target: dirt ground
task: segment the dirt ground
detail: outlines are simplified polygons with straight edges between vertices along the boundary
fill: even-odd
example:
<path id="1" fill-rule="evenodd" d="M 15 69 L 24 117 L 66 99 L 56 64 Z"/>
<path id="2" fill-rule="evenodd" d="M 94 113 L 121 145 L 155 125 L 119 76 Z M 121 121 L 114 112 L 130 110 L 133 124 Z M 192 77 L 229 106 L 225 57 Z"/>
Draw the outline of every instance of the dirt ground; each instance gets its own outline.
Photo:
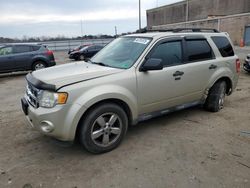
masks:
<path id="1" fill-rule="evenodd" d="M 226 101 L 225 107 L 220 113 L 209 113 L 198 107 L 176 112 L 169 115 L 147 121 L 130 128 L 124 141 L 116 150 L 102 155 L 92 155 L 83 150 L 79 144 L 61 143 L 28 128 L 26 120 L 20 106 L 20 100 L 25 90 L 25 73 L 3 75 L 0 79 L 0 187 L 28 188 L 33 187 L 57 187 L 61 188 L 100 187 L 122 187 L 126 188 L 139 187 L 145 188 L 162 187 L 188 187 L 192 188 L 199 187 L 205 188 L 222 187 L 250 187 L 250 134 L 243 131 L 250 132 L 250 75 L 242 71 L 237 89 Z M 59 52 L 55 54 L 59 64 L 70 61 L 65 59 L 65 52 Z M 239 51 L 241 57 L 245 55 L 246 51 Z"/>

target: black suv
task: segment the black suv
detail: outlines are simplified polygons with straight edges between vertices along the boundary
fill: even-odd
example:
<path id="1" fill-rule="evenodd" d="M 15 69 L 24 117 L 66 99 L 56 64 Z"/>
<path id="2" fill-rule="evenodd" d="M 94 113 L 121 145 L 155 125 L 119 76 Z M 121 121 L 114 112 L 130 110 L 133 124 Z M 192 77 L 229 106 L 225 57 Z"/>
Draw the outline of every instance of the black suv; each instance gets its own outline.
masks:
<path id="1" fill-rule="evenodd" d="M 75 52 L 70 53 L 69 57 L 70 59 L 81 60 L 86 60 L 92 57 L 93 56 L 103 48 L 103 46 L 99 45 L 90 45 L 85 47 L 84 47 L 78 51 L 73 51 Z"/>
<path id="2" fill-rule="evenodd" d="M 0 73 L 3 73 L 16 71 L 31 70 L 36 70 L 56 65 L 54 57 L 53 52 L 47 49 L 46 46 L 39 44 L 9 44 L 7 45 L 0 46 Z"/>

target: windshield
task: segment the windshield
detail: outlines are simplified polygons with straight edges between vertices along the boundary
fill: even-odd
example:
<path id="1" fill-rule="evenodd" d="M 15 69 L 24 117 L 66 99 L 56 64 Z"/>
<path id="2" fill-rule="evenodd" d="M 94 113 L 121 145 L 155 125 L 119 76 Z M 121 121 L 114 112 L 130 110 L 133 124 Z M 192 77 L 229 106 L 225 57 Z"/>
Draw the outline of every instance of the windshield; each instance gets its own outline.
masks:
<path id="1" fill-rule="evenodd" d="M 122 37 L 117 39 L 116 39 L 109 44 L 103 49 L 95 56 L 91 59 L 91 62 L 100 64 L 116 68 L 128 69 L 129 68 L 133 65 L 145 49 L 147 47 L 151 40 L 150 38 L 132 37 Z"/>
<path id="2" fill-rule="evenodd" d="M 83 51 L 89 48 L 89 46 L 85 46 L 80 49 L 78 50 Z"/>

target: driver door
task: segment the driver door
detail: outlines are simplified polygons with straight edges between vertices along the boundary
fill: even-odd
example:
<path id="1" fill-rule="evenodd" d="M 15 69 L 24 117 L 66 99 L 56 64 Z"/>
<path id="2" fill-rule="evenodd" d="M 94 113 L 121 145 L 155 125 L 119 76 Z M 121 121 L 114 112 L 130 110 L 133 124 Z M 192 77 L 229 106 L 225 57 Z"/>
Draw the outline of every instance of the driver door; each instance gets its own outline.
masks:
<path id="1" fill-rule="evenodd" d="M 148 113 L 161 110 L 182 104 L 195 99 L 198 95 L 195 93 L 188 95 L 193 92 L 189 89 L 190 83 L 189 77 L 185 74 L 185 70 L 188 65 L 184 63 L 183 52 L 183 39 L 181 38 L 172 39 L 164 40 L 155 45 L 155 46 L 148 55 L 146 59 L 149 58 L 154 58 L 161 59 L 163 64 L 163 70 L 158 70 L 143 72 L 137 71 L 138 98 L 138 102 L 140 107 L 139 113 L 142 114 Z"/>

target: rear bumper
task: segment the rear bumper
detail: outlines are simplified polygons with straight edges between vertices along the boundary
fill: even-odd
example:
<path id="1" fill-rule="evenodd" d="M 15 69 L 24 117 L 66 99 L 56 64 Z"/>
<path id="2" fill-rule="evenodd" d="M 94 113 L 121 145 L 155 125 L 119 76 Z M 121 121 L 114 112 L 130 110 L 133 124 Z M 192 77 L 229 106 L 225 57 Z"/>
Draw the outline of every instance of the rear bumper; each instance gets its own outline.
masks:
<path id="1" fill-rule="evenodd" d="M 48 67 L 55 66 L 56 64 L 55 60 L 52 60 L 48 62 Z"/>

